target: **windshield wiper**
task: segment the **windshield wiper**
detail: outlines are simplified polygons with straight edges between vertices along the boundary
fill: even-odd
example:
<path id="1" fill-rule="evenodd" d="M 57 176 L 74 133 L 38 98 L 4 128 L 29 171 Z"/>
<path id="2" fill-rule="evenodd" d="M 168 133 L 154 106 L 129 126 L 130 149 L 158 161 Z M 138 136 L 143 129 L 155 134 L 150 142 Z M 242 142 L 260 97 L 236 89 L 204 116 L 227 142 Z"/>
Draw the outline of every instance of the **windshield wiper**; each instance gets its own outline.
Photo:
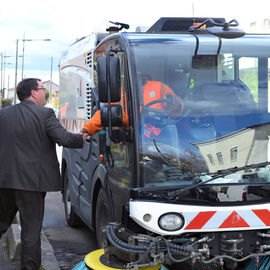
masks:
<path id="1" fill-rule="evenodd" d="M 178 190 L 172 191 L 167 192 L 167 196 L 169 200 L 178 200 L 182 194 L 189 190 L 196 188 L 212 181 L 216 179 L 224 177 L 230 174 L 234 173 L 238 171 L 244 170 L 257 168 L 264 167 L 270 164 L 270 162 L 261 162 L 263 163 L 251 164 L 253 165 L 248 165 L 241 167 L 235 167 L 218 171 L 210 176 L 212 176 L 212 178 L 205 181 L 200 181 L 200 182 L 184 188 Z"/>

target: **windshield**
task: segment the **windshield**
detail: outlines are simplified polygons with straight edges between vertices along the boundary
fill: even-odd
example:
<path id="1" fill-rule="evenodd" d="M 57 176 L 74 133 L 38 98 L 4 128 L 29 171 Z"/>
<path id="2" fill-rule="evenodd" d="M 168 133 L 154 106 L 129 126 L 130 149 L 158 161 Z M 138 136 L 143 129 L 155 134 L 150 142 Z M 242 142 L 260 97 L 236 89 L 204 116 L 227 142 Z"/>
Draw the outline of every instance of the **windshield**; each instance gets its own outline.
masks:
<path id="1" fill-rule="evenodd" d="M 236 39 L 219 39 L 213 36 L 200 36 L 196 38 L 192 36 L 166 35 L 166 38 L 158 35 L 146 35 L 142 38 L 133 38 L 130 43 L 135 67 L 134 71 L 139 102 L 138 109 L 140 113 L 139 121 L 140 139 L 140 177 L 145 186 L 188 185 L 198 181 L 207 181 L 218 171 L 236 167 L 240 167 L 269 161 L 269 139 L 270 131 L 269 94 L 269 75 L 270 39 L 258 36 L 248 36 Z M 227 183 L 270 183 L 270 170 L 268 166 L 258 168 L 241 170 L 213 180 L 208 184 Z"/>

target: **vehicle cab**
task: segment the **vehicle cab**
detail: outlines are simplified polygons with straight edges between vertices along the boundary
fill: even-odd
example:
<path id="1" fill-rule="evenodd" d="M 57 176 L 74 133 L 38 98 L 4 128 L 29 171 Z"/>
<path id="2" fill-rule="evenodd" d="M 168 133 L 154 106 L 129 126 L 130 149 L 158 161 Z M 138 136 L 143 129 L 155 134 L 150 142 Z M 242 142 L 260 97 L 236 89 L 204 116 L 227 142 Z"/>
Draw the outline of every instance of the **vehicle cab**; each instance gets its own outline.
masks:
<path id="1" fill-rule="evenodd" d="M 122 33 L 108 37 L 99 46 L 95 52 L 97 64 L 102 49 L 104 57 L 119 58 L 120 87 L 119 102 L 123 113 L 128 115 L 129 122 L 127 127 L 119 126 L 116 133 L 111 126 L 111 155 L 114 160 L 114 168 L 109 168 L 108 173 L 113 193 L 117 190 L 123 189 L 117 199 L 131 194 L 127 209 L 132 220 L 149 232 L 165 236 L 187 237 L 189 233 L 195 233 L 209 235 L 215 232 L 215 237 L 233 237 L 227 231 L 244 231 L 243 235 L 252 242 L 255 238 L 254 233 L 249 237 L 246 231 L 252 229 L 269 229 L 268 217 L 262 217 L 262 212 L 268 212 L 269 206 L 269 129 L 269 41 L 269 35 L 241 35 L 234 38 L 205 33 L 178 33 L 174 31 L 167 33 L 152 30 L 148 33 Z M 215 250 L 211 256 L 217 256 L 222 248 L 215 240 L 207 244 Z M 172 105 L 172 96 L 179 96 L 178 113 L 169 110 Z M 172 90 L 169 95 L 164 94 L 163 84 Z M 236 251 L 228 251 L 232 259 L 240 254 Z M 249 246 L 241 255 L 255 251 Z M 227 250 L 232 249 L 228 241 L 225 245 Z M 238 238 L 239 248 L 242 240 Z M 255 217 L 249 217 L 251 211 Z M 146 91 L 149 96 L 147 102 Z"/>

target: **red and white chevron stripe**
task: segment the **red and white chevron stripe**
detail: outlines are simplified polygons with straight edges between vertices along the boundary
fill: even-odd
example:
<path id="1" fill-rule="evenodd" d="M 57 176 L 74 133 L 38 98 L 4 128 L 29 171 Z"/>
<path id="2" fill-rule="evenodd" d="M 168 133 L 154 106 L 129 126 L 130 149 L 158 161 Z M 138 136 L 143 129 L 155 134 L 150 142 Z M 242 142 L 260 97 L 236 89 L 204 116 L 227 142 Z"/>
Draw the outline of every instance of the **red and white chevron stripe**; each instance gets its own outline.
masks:
<path id="1" fill-rule="evenodd" d="M 201 212 L 197 213 L 195 217 L 190 220 L 184 230 L 198 230 L 205 229 L 209 230 L 214 229 L 220 229 L 243 228 L 252 228 L 270 226 L 270 213 L 268 209 L 260 209 L 238 210 L 222 211 L 222 209 L 219 211 L 211 211 Z M 190 213 L 185 213 L 185 216 L 188 217 Z"/>
<path id="2" fill-rule="evenodd" d="M 130 201 L 130 217 L 143 227 L 153 232 L 163 235 L 179 235 L 188 232 L 213 232 L 233 230 L 243 230 L 270 229 L 270 203 L 263 204 L 259 204 L 235 206 L 221 206 L 219 207 L 215 206 L 185 205 L 155 202 Z M 184 218 L 184 225 L 180 230 L 173 232 L 168 232 L 161 229 L 158 224 L 159 217 L 170 212 L 180 213 Z M 150 215 L 151 219 L 146 221 L 142 218 L 147 214 Z"/>

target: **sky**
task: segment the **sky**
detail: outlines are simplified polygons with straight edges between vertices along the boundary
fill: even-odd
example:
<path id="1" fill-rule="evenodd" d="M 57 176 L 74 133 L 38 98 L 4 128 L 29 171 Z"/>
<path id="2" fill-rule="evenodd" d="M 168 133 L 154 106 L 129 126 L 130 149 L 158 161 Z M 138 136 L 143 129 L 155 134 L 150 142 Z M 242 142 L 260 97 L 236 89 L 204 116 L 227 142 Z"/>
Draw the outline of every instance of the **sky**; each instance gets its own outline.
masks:
<path id="1" fill-rule="evenodd" d="M 239 0 L 228 0 L 224 1 L 214 0 L 168 0 L 164 1 L 150 0 L 95 0 L 86 0 L 66 1 L 48 0 L 44 1 L 36 0 L 6 0 L 1 2 L 0 15 L 0 52 L 7 56 L 5 58 L 5 88 L 14 87 L 15 79 L 16 41 L 18 38 L 18 55 L 22 56 L 23 46 L 22 38 L 33 40 L 24 42 L 24 68 L 23 77 L 35 77 L 40 78 L 44 81 L 50 79 L 51 69 L 53 82 L 59 84 L 58 66 L 62 52 L 70 45 L 78 39 L 82 37 L 87 36 L 94 32 L 104 32 L 106 28 L 110 25 L 109 21 L 116 21 L 126 23 L 130 25 L 129 31 L 134 31 L 137 26 L 151 27 L 160 17 L 194 17 L 223 17 L 228 21 L 236 18 L 240 24 L 240 28 L 245 29 L 250 22 L 264 18 L 270 18 L 270 0 L 247 1 Z M 18 81 L 22 80 L 22 57 L 18 58 Z M 41 41 L 44 39 L 49 39 L 52 41 Z"/>

